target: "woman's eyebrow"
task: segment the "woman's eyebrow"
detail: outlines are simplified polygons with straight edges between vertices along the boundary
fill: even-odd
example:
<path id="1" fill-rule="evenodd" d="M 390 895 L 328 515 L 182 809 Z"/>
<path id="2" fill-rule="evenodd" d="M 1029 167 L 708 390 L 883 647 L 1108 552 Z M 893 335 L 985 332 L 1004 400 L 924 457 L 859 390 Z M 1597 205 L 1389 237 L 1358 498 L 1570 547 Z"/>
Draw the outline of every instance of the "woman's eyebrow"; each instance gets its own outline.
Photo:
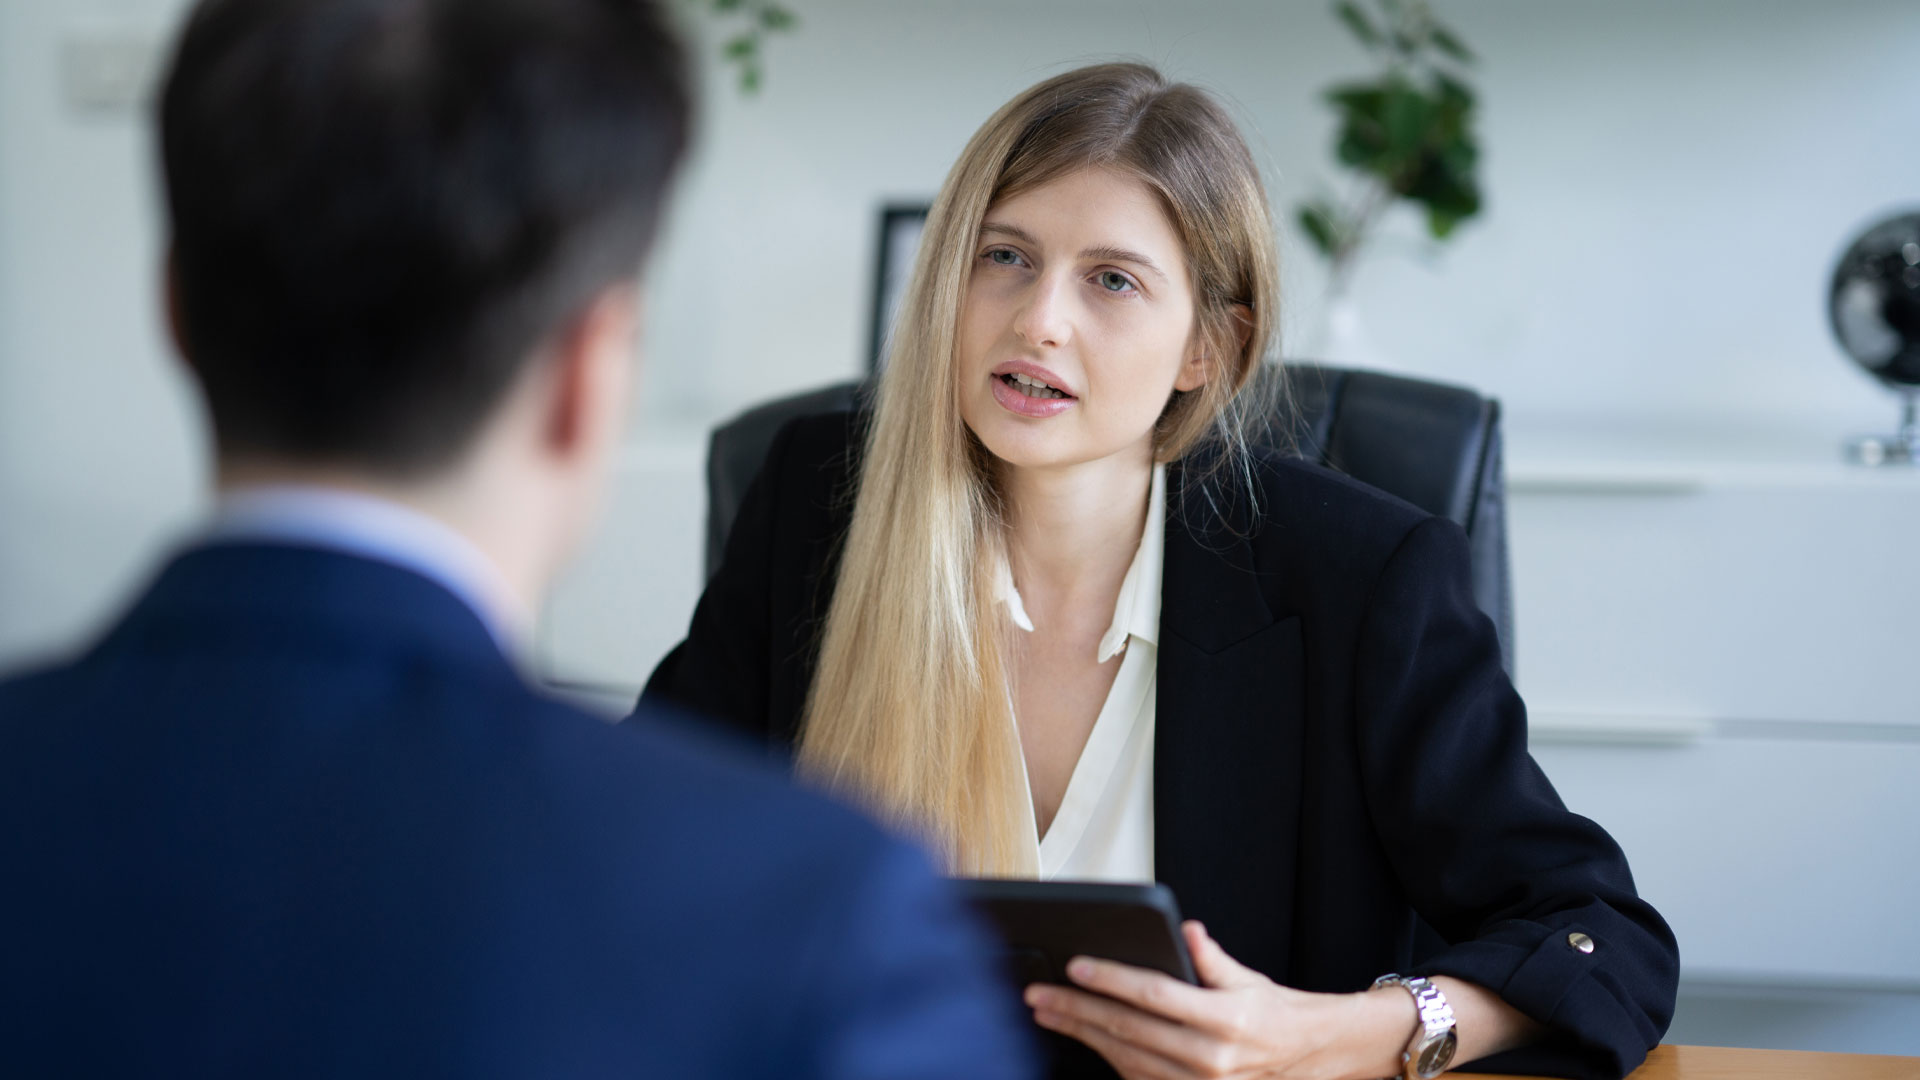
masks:
<path id="1" fill-rule="evenodd" d="M 1082 250 L 1081 259 L 1136 263 L 1142 266 L 1162 279 L 1167 281 L 1167 276 L 1155 262 L 1146 255 L 1126 249 L 1110 246 L 1102 246 Z"/>
<path id="2" fill-rule="evenodd" d="M 1017 226 L 1004 223 L 988 221 L 983 223 L 980 230 L 982 237 L 990 233 L 1003 235 L 1019 241 L 1033 247 L 1039 247 L 1039 242 L 1032 234 Z"/>
<path id="3" fill-rule="evenodd" d="M 1126 262 L 1137 264 L 1149 270 L 1163 280 L 1168 280 L 1166 274 L 1150 257 L 1138 252 L 1114 246 L 1097 246 L 1083 250 L 1080 254 L 1080 259 Z M 988 221 L 983 223 L 980 230 L 981 235 L 996 234 L 1010 238 L 1033 247 L 1042 246 L 1034 235 L 1018 226 L 1001 222 Z"/>

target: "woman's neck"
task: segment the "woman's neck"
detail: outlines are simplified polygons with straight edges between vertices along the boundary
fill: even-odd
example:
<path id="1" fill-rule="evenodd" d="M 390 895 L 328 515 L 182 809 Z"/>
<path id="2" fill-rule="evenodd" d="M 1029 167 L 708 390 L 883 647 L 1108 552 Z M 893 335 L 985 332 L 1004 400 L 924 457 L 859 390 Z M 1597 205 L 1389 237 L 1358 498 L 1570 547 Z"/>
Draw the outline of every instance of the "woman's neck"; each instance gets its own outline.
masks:
<path id="1" fill-rule="evenodd" d="M 1139 450 L 1065 468 L 1004 468 L 1002 481 L 1008 516 L 1008 550 L 1014 579 L 1027 609 L 1040 629 L 1049 615 L 1073 612 L 1082 616 L 1066 623 L 1088 621 L 1096 634 L 1103 631 L 1144 531 L 1153 467 L 1150 445 Z"/>

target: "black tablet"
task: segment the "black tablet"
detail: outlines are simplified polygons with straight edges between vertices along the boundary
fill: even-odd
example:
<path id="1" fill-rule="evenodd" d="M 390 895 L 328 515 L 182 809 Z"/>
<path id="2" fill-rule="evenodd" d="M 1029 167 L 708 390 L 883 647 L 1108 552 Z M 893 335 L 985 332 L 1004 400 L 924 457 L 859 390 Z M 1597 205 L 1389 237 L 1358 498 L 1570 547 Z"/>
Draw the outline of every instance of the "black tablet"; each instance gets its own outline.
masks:
<path id="1" fill-rule="evenodd" d="M 999 932 L 1006 945 L 1008 975 L 1021 986 L 1035 982 L 1071 985 L 1064 968 L 1072 958 L 1084 955 L 1156 970 L 1197 986 L 1194 968 L 1180 928 L 1181 921 L 1172 891 L 1163 884 L 1150 885 L 993 879 L 958 879 L 963 895 Z"/>

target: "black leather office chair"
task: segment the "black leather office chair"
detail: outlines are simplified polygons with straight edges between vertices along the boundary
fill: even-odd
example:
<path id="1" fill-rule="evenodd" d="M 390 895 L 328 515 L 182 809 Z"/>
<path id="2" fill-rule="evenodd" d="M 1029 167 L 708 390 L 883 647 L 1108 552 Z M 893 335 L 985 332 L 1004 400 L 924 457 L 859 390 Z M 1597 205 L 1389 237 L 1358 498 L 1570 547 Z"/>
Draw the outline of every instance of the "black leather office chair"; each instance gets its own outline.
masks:
<path id="1" fill-rule="evenodd" d="M 1514 643 L 1510 576 L 1504 505 L 1504 468 L 1498 402 L 1463 387 L 1372 372 L 1289 363 L 1293 416 L 1287 427 L 1293 453 L 1336 469 L 1461 526 L 1469 536 L 1475 599 L 1496 625 L 1507 670 L 1513 672 Z M 711 438 L 708 465 L 709 500 L 707 570 L 710 576 L 718 566 L 732 522 L 746 489 L 760 469 L 774 435 L 785 422 L 798 416 L 849 409 L 863 392 L 863 383 L 849 382 L 759 405 L 717 428 Z"/>

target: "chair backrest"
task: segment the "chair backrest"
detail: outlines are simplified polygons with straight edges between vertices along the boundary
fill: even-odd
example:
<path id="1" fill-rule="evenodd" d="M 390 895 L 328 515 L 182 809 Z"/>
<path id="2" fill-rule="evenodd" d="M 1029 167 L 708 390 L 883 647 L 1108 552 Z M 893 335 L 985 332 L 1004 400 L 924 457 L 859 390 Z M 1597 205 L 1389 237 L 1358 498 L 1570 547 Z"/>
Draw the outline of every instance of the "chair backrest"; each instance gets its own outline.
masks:
<path id="1" fill-rule="evenodd" d="M 1496 626 L 1507 670 L 1512 672 L 1514 647 L 1511 586 L 1504 505 L 1504 467 L 1498 402 L 1463 387 L 1379 373 L 1292 363 L 1285 368 L 1292 392 L 1291 450 L 1460 525 L 1469 537 L 1475 600 Z M 707 571 L 710 576 L 718 567 L 732 522 L 748 485 L 759 472 L 773 438 L 782 425 L 795 417 L 851 409 L 863 392 L 863 383 L 847 382 L 758 405 L 715 429 L 711 437 L 708 467 Z"/>

